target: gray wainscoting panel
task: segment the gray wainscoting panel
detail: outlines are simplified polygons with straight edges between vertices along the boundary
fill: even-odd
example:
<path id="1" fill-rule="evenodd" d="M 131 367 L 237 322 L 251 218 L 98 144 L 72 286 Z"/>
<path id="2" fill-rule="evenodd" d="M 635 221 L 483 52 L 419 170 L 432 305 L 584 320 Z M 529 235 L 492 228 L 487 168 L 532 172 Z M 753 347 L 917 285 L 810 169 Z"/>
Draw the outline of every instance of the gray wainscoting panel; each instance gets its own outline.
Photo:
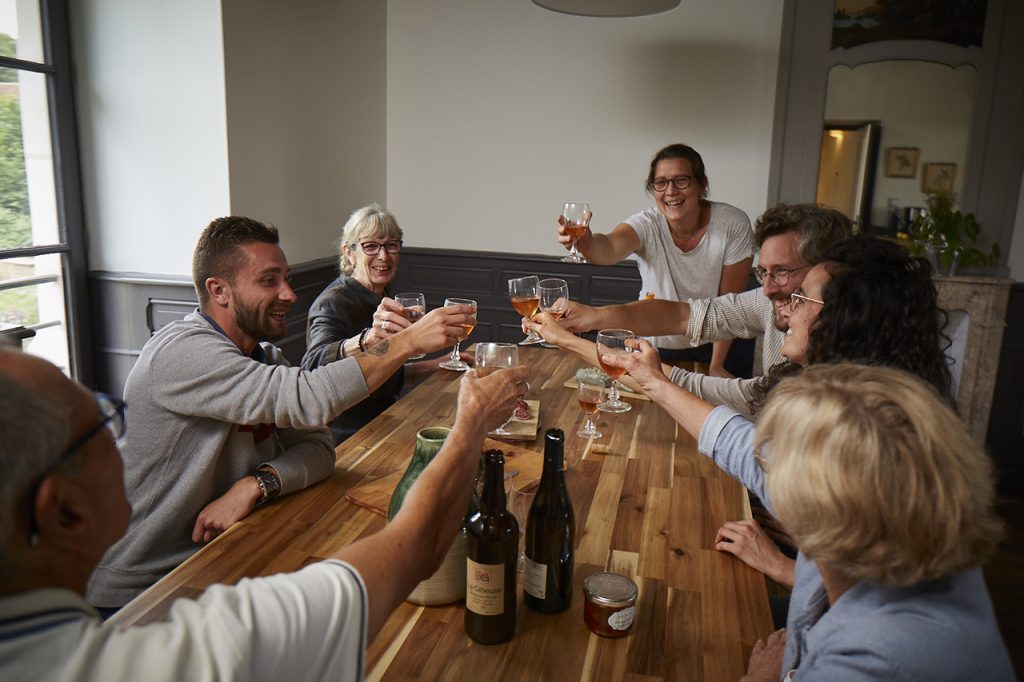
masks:
<path id="1" fill-rule="evenodd" d="M 636 300 L 640 286 L 640 278 L 634 262 L 627 262 L 611 266 L 563 263 L 557 257 L 547 256 L 411 247 L 403 250 L 399 272 L 392 285 L 392 292 L 415 291 L 424 293 L 429 309 L 442 305 L 446 297 L 468 298 L 478 302 L 478 323 L 466 344 L 487 341 L 517 341 L 523 338 L 519 316 L 510 305 L 507 280 L 535 274 L 542 279 L 551 277 L 562 278 L 568 283 L 571 299 L 599 305 Z"/>
<path id="2" fill-rule="evenodd" d="M 601 305 L 635 300 L 641 283 L 635 265 L 630 262 L 612 266 L 566 264 L 553 257 L 409 247 L 402 251 L 399 272 L 391 288 L 392 293 L 403 291 L 423 291 L 429 308 L 441 306 L 447 297 L 471 298 L 479 303 L 479 322 L 468 342 L 521 340 L 520 319 L 508 302 L 507 279 L 534 274 L 540 277 L 560 277 L 568 282 L 572 299 Z M 163 326 L 190 313 L 198 304 L 190 277 L 95 271 L 89 274 L 97 312 L 95 361 L 97 388 L 120 396 L 126 379 L 145 342 Z M 298 364 L 305 350 L 306 313 L 317 295 L 338 276 L 336 259 L 325 258 L 295 266 L 292 272 L 292 285 L 298 299 L 287 316 L 287 336 L 277 343 L 291 363 Z"/>

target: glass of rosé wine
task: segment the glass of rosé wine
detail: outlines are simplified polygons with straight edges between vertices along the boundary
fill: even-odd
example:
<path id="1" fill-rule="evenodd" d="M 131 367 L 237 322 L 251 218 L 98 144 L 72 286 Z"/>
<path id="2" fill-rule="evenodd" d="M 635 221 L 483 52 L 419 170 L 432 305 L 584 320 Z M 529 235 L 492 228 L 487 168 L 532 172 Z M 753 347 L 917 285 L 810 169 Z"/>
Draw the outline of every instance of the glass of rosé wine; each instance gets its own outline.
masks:
<path id="1" fill-rule="evenodd" d="M 612 381 L 607 400 L 597 406 L 600 411 L 611 413 L 622 413 L 630 410 L 631 406 L 620 399 L 618 388 L 618 380 L 625 372 L 625 368 L 608 365 L 602 360 L 605 355 L 624 355 L 633 351 L 624 342 L 636 338 L 631 330 L 617 329 L 608 329 L 597 332 L 596 345 L 597 358 L 601 368 Z"/>
<path id="2" fill-rule="evenodd" d="M 569 254 L 561 259 L 563 262 L 578 263 L 587 263 L 586 258 L 577 250 L 577 240 L 586 234 L 589 229 L 589 224 L 591 213 L 588 203 L 568 202 L 564 204 L 561 216 L 561 222 L 566 232 L 572 240 Z"/>

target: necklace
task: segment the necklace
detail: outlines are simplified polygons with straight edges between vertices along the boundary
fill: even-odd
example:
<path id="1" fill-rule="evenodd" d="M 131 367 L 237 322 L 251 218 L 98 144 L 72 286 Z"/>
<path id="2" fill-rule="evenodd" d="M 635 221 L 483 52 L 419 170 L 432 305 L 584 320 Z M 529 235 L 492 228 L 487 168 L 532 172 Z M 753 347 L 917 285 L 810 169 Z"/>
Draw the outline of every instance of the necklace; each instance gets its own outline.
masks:
<path id="1" fill-rule="evenodd" d="M 672 233 L 673 240 L 679 248 L 685 252 L 693 249 L 704 234 L 709 223 L 710 217 L 710 207 L 702 201 L 698 221 L 698 227 L 691 234 L 682 236 Z"/>

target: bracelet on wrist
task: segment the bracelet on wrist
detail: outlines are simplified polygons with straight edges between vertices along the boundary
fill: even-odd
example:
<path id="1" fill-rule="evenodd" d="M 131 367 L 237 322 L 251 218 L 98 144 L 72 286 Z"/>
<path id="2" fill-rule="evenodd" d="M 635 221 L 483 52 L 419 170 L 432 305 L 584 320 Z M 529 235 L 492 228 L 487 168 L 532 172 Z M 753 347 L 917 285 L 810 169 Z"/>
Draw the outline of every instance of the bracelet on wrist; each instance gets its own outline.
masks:
<path id="1" fill-rule="evenodd" d="M 361 352 L 366 352 L 365 343 L 366 334 L 367 335 L 371 328 L 366 326 L 361 332 L 358 339 L 358 347 Z"/>

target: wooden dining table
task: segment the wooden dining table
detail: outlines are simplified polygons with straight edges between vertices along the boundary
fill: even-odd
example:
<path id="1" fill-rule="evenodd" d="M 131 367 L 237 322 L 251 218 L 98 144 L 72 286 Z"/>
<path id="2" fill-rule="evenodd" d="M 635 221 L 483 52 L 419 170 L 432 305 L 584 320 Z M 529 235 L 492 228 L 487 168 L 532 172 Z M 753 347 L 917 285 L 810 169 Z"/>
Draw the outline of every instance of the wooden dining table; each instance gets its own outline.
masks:
<path id="1" fill-rule="evenodd" d="M 542 452 L 544 430 L 555 426 L 565 431 L 566 479 L 576 518 L 575 586 L 570 609 L 558 615 L 540 615 L 523 606 L 520 574 L 515 638 L 503 645 L 476 645 L 464 634 L 462 603 L 428 607 L 403 602 L 366 650 L 366 680 L 409 678 L 459 680 L 482 676 L 493 680 L 736 680 L 744 674 L 753 644 L 773 631 L 764 576 L 730 555 L 714 550 L 715 531 L 726 521 L 750 517 L 746 490 L 697 451 L 695 441 L 661 408 L 645 399 L 627 398 L 633 409 L 623 414 L 598 414 L 597 425 L 604 437 L 594 441 L 575 436 L 583 417 L 574 391 L 564 386 L 582 364 L 577 358 L 556 349 L 522 347 L 521 362 L 532 369 L 528 398 L 540 401 L 537 437 L 515 445 Z M 174 599 L 198 597 L 209 585 L 300 569 L 385 526 L 386 518 L 345 498 L 350 490 L 407 468 L 418 429 L 453 425 L 460 373 L 440 370 L 339 446 L 333 476 L 307 489 L 276 500 L 240 521 L 119 612 L 112 621 L 126 626 L 164 619 Z M 584 625 L 582 583 L 590 574 L 609 570 L 631 577 L 637 585 L 636 619 L 629 636 L 613 640 L 592 634 Z"/>

